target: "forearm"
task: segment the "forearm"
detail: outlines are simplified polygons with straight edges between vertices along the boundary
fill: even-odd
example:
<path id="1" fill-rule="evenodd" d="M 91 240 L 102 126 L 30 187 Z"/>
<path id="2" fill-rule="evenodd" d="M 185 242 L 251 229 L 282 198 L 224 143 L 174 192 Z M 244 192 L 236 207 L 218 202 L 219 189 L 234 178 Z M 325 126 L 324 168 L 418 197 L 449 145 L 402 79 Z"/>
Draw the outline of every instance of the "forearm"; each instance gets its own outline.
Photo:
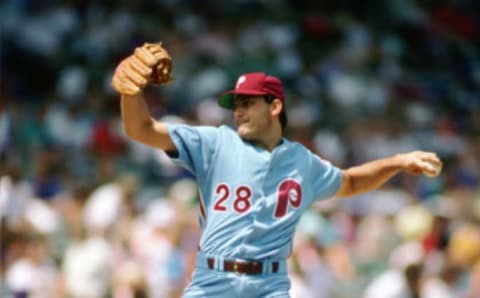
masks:
<path id="1" fill-rule="evenodd" d="M 152 120 L 142 92 L 135 95 L 121 95 L 121 113 L 124 129 L 126 133 L 129 137 L 135 138 L 136 136 L 140 135 L 143 130 L 148 129 L 148 127 L 152 125 Z"/>
<path id="2" fill-rule="evenodd" d="M 339 197 L 346 197 L 359 194 L 373 190 L 378 188 L 388 181 L 392 177 L 402 170 L 402 166 L 400 160 L 397 155 L 368 162 L 361 165 L 352 167 L 342 171 L 343 180 L 341 188 L 337 195 Z"/>
<path id="3" fill-rule="evenodd" d="M 168 151 L 175 150 L 175 147 L 169 135 L 167 126 L 153 119 L 150 114 L 142 92 L 141 92 L 136 95 L 121 95 L 121 112 L 125 133 L 131 138 L 142 143 Z"/>
<path id="4" fill-rule="evenodd" d="M 368 162 L 342 171 L 342 182 L 340 188 L 336 194 L 337 197 L 346 197 L 370 191 L 381 186 L 393 176 L 401 171 L 411 175 L 418 175 L 423 174 L 434 178 L 440 174 L 442 166 L 442 162 L 435 153 L 422 151 L 411 151 L 413 152 L 402 153 L 389 157 Z"/>

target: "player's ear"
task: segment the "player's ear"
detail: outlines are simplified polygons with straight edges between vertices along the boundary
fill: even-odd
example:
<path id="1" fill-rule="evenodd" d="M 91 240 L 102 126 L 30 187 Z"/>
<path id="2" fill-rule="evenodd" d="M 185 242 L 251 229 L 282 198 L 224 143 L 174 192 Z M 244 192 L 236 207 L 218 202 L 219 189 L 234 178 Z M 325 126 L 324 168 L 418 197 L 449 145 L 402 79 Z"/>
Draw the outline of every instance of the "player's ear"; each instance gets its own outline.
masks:
<path id="1" fill-rule="evenodd" d="M 276 98 L 274 98 L 270 106 L 271 114 L 273 116 L 279 116 L 282 110 L 282 107 L 283 105 L 280 99 Z"/>

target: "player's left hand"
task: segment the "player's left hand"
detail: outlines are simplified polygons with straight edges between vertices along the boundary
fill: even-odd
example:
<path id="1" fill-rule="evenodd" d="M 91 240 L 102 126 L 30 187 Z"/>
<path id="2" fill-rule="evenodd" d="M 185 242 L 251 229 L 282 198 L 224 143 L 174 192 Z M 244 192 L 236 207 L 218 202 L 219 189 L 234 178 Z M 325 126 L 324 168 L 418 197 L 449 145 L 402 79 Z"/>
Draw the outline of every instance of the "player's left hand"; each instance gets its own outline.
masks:
<path id="1" fill-rule="evenodd" d="M 398 160 L 399 158 L 400 165 L 403 171 L 411 175 L 418 175 L 423 174 L 430 177 L 435 177 L 439 175 L 441 171 L 442 167 L 442 162 L 439 158 L 436 153 L 431 152 L 419 151 L 410 152 L 397 155 Z"/>
<path id="2" fill-rule="evenodd" d="M 155 43 L 145 43 L 141 49 L 145 50 L 155 57 L 156 62 L 152 69 L 152 73 L 148 81 L 153 84 L 162 84 L 171 82 L 173 79 L 171 75 L 172 69 L 172 60 L 169 54 L 163 46 L 161 42 Z M 138 51 L 138 57 L 141 59 L 143 53 Z M 134 53 L 137 55 L 137 52 Z"/>
<path id="3" fill-rule="evenodd" d="M 137 94 L 143 90 L 147 85 L 154 84 L 160 84 L 167 83 L 173 80 L 171 76 L 172 64 L 171 58 L 167 51 L 163 48 L 162 44 L 160 43 L 146 43 L 142 46 L 135 49 L 134 53 L 123 60 L 118 65 L 112 78 L 112 86 L 120 94 L 132 96 Z"/>

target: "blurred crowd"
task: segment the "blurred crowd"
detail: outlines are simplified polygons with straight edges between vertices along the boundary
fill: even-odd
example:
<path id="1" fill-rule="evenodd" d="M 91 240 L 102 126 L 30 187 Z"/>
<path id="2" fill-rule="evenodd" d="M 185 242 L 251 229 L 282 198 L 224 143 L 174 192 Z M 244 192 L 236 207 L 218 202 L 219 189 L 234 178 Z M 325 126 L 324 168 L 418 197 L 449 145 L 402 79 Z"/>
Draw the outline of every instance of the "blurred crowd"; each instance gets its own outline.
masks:
<path id="1" fill-rule="evenodd" d="M 0 4 L 1 64 L 0 137 L 1 297 L 129 297 L 179 297 L 189 280 L 201 231 L 197 224 L 197 187 L 191 174 L 174 166 L 163 153 L 127 139 L 122 130 L 118 100 L 109 83 L 117 63 L 144 42 L 162 41 L 173 58 L 174 83 L 145 90 L 152 116 L 170 122 L 208 125 L 231 124 L 231 114 L 216 106 L 216 95 L 232 87 L 239 73 L 262 70 L 280 77 L 285 82 L 289 123 L 286 135 L 342 168 L 380 157 L 416 149 L 436 151 L 445 164 L 438 178 L 396 176 L 383 188 L 349 200 L 332 199 L 314 204 L 299 223 L 289 267 L 292 282 L 291 297 L 363 298 L 469 298 L 480 297 L 480 2 L 472 0 L 312 1 L 271 0 L 197 1 L 180 0 L 116 1 L 5 0 Z"/>

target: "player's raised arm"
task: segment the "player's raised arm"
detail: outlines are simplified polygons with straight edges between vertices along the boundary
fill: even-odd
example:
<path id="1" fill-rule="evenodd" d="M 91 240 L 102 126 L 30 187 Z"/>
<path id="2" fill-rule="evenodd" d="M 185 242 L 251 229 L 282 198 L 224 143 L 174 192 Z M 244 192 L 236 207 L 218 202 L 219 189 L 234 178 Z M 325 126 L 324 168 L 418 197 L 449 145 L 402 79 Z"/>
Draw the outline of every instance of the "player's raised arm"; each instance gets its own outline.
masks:
<path id="1" fill-rule="evenodd" d="M 150 146 L 162 149 L 166 151 L 172 151 L 177 150 L 170 137 L 166 125 L 157 121 L 151 117 L 147 106 L 144 99 L 143 90 L 148 84 L 161 84 L 171 81 L 171 59 L 168 53 L 160 43 L 154 44 L 146 43 L 141 47 L 137 47 L 133 54 L 121 61 L 117 67 L 112 80 L 112 85 L 117 92 L 121 94 L 121 114 L 125 131 L 128 136 L 135 140 Z"/>
<path id="2" fill-rule="evenodd" d="M 418 175 L 422 174 L 433 177 L 438 175 L 441 171 L 442 163 L 436 154 L 431 152 L 417 151 L 399 154 L 389 157 L 368 162 L 358 166 L 352 167 L 342 171 L 342 183 L 335 197 L 347 197 L 359 194 L 376 189 L 381 186 L 393 176 L 402 171 L 412 175 Z"/>

